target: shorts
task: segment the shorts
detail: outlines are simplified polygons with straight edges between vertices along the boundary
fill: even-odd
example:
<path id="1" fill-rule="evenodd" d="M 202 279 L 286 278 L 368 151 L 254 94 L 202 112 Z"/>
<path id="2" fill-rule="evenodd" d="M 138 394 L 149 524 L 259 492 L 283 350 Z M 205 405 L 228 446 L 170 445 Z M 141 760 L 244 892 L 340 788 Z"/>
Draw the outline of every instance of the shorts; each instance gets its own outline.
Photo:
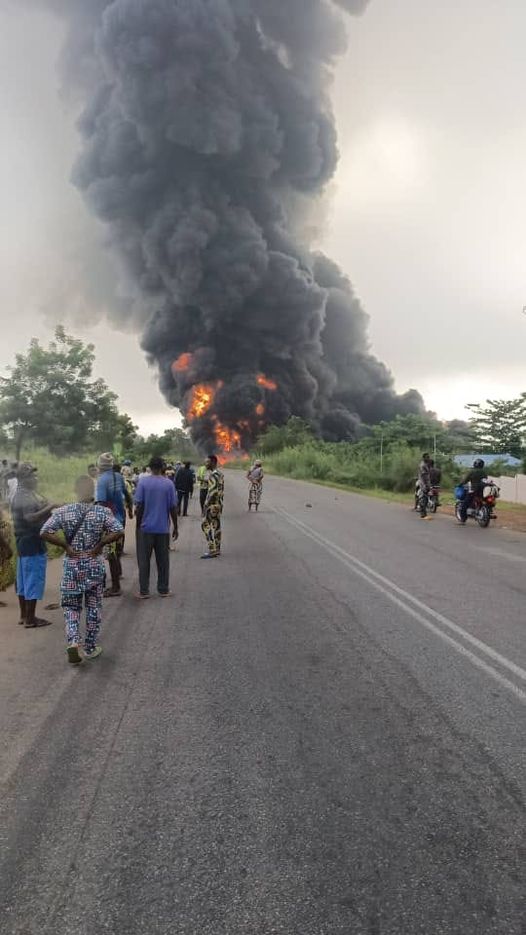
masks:
<path id="1" fill-rule="evenodd" d="M 16 591 L 17 595 L 28 601 L 37 600 L 42 600 L 45 591 L 47 560 L 47 554 L 39 554 L 32 556 L 22 556 L 17 558 L 17 568 Z"/>

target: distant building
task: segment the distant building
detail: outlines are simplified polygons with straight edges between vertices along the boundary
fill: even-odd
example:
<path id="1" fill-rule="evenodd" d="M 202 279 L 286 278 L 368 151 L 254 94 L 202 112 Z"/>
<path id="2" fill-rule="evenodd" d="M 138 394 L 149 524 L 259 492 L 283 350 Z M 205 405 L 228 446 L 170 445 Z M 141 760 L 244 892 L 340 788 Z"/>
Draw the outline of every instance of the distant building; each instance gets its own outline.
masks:
<path id="1" fill-rule="evenodd" d="M 523 462 L 510 454 L 502 453 L 476 453 L 457 455 L 453 459 L 456 464 L 462 467 L 470 467 L 476 458 L 483 458 L 486 464 L 490 464 L 496 461 L 502 462 L 508 466 L 520 468 Z"/>

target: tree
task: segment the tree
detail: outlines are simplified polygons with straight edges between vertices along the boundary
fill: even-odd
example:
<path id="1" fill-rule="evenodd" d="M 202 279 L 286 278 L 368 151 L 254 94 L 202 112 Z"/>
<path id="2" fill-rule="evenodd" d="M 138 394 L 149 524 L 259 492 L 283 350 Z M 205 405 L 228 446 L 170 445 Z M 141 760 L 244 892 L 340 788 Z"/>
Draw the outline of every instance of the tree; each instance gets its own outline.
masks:
<path id="1" fill-rule="evenodd" d="M 257 439 L 256 446 L 257 451 L 263 454 L 271 454 L 289 447 L 294 447 L 299 446 L 313 440 L 313 435 L 310 426 L 298 416 L 291 416 L 285 425 L 280 426 L 274 425 L 270 425 L 262 435 Z"/>
<path id="2" fill-rule="evenodd" d="M 94 360 L 94 348 L 66 334 L 62 326 L 55 330 L 55 339 L 44 349 L 36 339 L 31 340 L 27 354 L 17 354 L 14 366 L 8 368 L 8 376 L 0 378 L 0 421 L 13 440 L 18 460 L 20 456 L 22 445 L 28 442 L 43 445 L 53 452 L 80 451 L 85 447 L 90 436 L 105 429 L 109 423 L 117 418 L 116 395 L 110 391 L 103 379 L 91 380 Z"/>
<path id="3" fill-rule="evenodd" d="M 486 405 L 478 404 L 470 404 L 466 407 L 473 413 L 470 423 L 472 427 L 475 443 L 481 452 L 490 452 L 510 454 L 520 459 L 524 451 L 526 434 L 526 393 L 522 393 L 518 398 L 507 400 L 486 400 Z"/>
<path id="4" fill-rule="evenodd" d="M 105 420 L 91 431 L 89 442 L 90 448 L 102 450 L 111 450 L 120 456 L 133 453 L 134 447 L 138 440 L 138 427 L 133 422 L 129 415 L 125 413 L 120 413 L 116 410 L 108 413 Z"/>

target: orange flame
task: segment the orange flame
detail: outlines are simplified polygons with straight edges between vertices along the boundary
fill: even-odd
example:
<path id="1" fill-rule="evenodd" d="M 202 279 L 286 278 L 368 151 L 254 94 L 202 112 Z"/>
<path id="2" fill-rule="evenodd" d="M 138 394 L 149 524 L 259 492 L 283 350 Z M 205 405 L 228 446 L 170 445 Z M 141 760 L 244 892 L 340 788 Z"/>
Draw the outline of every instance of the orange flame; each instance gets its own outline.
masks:
<path id="1" fill-rule="evenodd" d="M 214 432 L 217 445 L 223 452 L 230 453 L 235 449 L 239 449 L 241 445 L 241 436 L 236 430 L 230 429 L 218 421 L 216 421 Z"/>
<path id="2" fill-rule="evenodd" d="M 193 359 L 193 355 L 189 352 L 185 352 L 180 355 L 172 364 L 172 370 L 177 373 L 186 372 L 190 367 L 192 363 Z"/>
<path id="3" fill-rule="evenodd" d="M 191 420 L 201 417 L 210 409 L 214 401 L 216 389 L 213 385 L 207 384 L 198 384 L 193 387 L 190 405 L 187 414 L 187 418 Z"/>
<path id="4" fill-rule="evenodd" d="M 270 391 L 274 391 L 278 389 L 278 384 L 271 379 L 266 377 L 264 374 L 260 373 L 257 377 L 257 381 L 258 385 Z"/>
<path id="5" fill-rule="evenodd" d="M 255 411 L 256 415 L 261 416 L 265 415 L 265 405 L 262 403 L 260 403 L 256 406 Z"/>

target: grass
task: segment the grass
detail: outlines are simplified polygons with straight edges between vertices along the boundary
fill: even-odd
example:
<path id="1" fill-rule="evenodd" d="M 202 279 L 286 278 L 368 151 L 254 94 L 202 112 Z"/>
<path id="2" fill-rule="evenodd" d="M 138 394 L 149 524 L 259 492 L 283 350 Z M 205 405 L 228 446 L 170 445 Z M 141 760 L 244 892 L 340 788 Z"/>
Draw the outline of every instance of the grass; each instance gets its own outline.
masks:
<path id="1" fill-rule="evenodd" d="M 96 460 L 94 456 L 74 456 L 63 458 L 50 454 L 47 450 L 39 448 L 27 448 L 22 452 L 21 460 L 30 462 L 38 468 L 38 492 L 55 504 L 61 504 L 74 501 L 74 488 L 75 482 L 78 477 L 87 473 L 87 466 Z M 16 561 L 14 557 L 0 573 L 0 587 L 4 588 L 9 586 L 15 581 L 15 573 Z M 64 554 L 60 548 L 47 545 L 48 554 L 51 559 L 60 557 Z M 11 538 L 13 550 L 15 545 L 13 535 Z"/>
<path id="2" fill-rule="evenodd" d="M 315 442 L 267 455 L 263 459 L 265 473 L 272 475 L 287 477 L 383 500 L 411 505 L 414 497 L 414 484 L 420 452 L 404 444 L 393 446 L 384 459 L 383 472 L 380 472 L 379 458 L 363 450 L 360 445 L 354 446 L 342 444 L 334 445 Z M 498 501 L 497 510 L 507 527 L 520 531 L 526 531 L 526 505 Z M 458 480 L 459 471 L 446 461 L 443 474 L 441 500 L 444 513 L 453 514 L 455 502 L 453 489 Z M 226 465 L 229 469 L 246 470 L 258 455 L 254 454 L 252 458 L 233 461 Z"/>

